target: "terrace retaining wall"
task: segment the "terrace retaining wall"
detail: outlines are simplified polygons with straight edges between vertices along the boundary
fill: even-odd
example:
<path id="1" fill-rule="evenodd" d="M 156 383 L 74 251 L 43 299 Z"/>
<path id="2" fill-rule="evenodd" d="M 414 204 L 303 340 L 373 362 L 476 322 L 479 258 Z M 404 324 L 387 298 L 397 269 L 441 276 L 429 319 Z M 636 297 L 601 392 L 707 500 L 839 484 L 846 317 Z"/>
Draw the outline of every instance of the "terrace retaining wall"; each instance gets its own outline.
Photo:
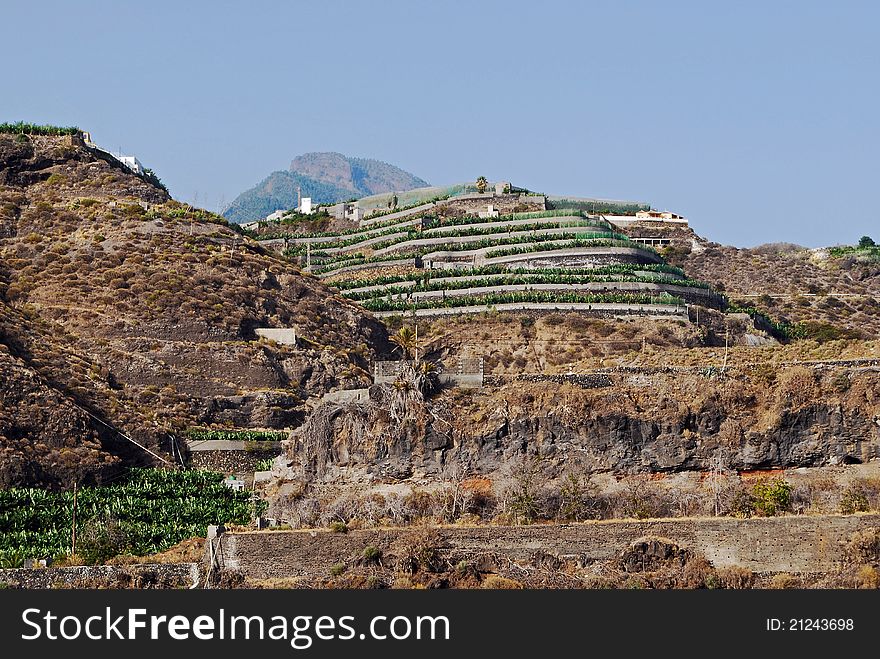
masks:
<path id="1" fill-rule="evenodd" d="M 722 518 L 645 520 L 641 521 L 603 521 L 561 525 L 538 525 L 511 527 L 439 527 L 437 547 L 443 556 L 461 560 L 473 560 L 488 554 L 514 561 L 528 561 L 537 553 L 576 558 L 583 564 L 615 559 L 635 541 L 645 537 L 663 537 L 705 556 L 716 567 L 740 566 L 755 572 L 821 572 L 833 570 L 846 559 L 847 546 L 855 532 L 880 527 L 880 514 L 845 516 L 792 516 L 750 519 Z M 239 571 L 248 579 L 264 579 L 274 577 L 327 577 L 330 566 L 362 559 L 365 546 L 374 546 L 389 556 L 396 541 L 418 530 L 412 529 L 384 529 L 380 530 L 352 530 L 345 534 L 318 530 L 257 532 L 224 534 L 214 547 L 218 568 Z"/>
<path id="2" fill-rule="evenodd" d="M 672 305 L 634 305 L 603 303 L 536 303 L 524 302 L 522 303 L 506 303 L 494 305 L 476 305 L 472 306 L 431 308 L 413 310 L 381 311 L 372 312 L 375 317 L 386 317 L 398 315 L 425 317 L 480 313 L 495 311 L 539 311 L 548 312 L 571 311 L 603 317 L 615 317 L 635 315 L 656 318 L 677 318 L 688 321 L 687 307 Z"/>
<path id="3" fill-rule="evenodd" d="M 15 588 L 47 589 L 60 587 L 79 588 L 118 587 L 123 588 L 176 588 L 189 587 L 200 581 L 200 563 L 170 563 L 168 564 L 141 564 L 118 566 L 79 566 L 30 569 L 21 568 L 0 570 L 0 583 Z"/>

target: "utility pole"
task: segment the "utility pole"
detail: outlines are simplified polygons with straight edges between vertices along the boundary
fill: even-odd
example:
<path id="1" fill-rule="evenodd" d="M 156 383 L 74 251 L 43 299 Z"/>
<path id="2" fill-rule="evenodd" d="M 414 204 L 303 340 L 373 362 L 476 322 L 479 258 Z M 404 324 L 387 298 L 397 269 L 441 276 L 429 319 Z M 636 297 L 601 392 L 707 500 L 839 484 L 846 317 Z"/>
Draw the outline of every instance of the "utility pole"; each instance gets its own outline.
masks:
<path id="1" fill-rule="evenodd" d="M 309 270 L 311 269 L 310 256 L 310 243 L 306 242 L 306 252 L 307 250 L 306 259 L 306 269 Z"/>
<path id="2" fill-rule="evenodd" d="M 729 341 L 729 326 L 726 331 L 725 340 L 725 350 L 723 364 L 721 371 L 722 375 L 725 373 L 726 367 L 728 359 Z"/>
<path id="3" fill-rule="evenodd" d="M 73 501 L 72 524 L 72 554 L 76 555 L 76 523 L 77 501 L 77 484 L 78 483 L 74 482 L 73 489 Z"/>

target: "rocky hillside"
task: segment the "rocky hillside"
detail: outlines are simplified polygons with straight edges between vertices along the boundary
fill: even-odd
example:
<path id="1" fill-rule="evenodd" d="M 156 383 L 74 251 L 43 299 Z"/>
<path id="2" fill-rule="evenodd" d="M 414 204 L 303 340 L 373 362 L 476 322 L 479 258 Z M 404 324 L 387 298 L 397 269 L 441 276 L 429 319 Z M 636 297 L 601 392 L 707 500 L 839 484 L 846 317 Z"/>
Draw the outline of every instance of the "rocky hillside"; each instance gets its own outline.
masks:
<path id="1" fill-rule="evenodd" d="M 274 172 L 256 186 L 242 193 L 223 211 L 223 215 L 232 222 L 240 223 L 262 218 L 279 209 L 295 208 L 297 201 L 297 187 L 304 197 L 312 197 L 313 203 L 331 203 L 384 192 L 401 191 L 428 186 L 425 181 L 396 167 L 377 160 L 348 157 L 335 152 L 319 153 L 302 154 L 292 161 L 289 170 Z"/>
<path id="2" fill-rule="evenodd" d="M 230 228 L 221 217 L 174 202 L 165 191 L 136 176 L 113 159 L 88 148 L 75 136 L 0 135 L 0 486 L 18 483 L 68 485 L 73 481 L 101 480 L 119 464 L 156 461 L 140 444 L 170 461 L 171 438 L 190 425 L 220 424 L 245 427 L 291 427 L 304 415 L 304 400 L 337 387 L 352 387 L 368 381 L 365 370 L 375 353 L 388 351 L 385 329 L 367 313 Z M 297 348 L 256 340 L 254 327 L 296 327 L 302 340 Z"/>
<path id="3" fill-rule="evenodd" d="M 877 338 L 880 334 L 880 259 L 863 257 L 856 253 L 836 256 L 833 249 L 808 249 L 788 244 L 770 244 L 748 249 L 743 249 L 712 243 L 704 243 L 684 254 L 681 263 L 692 276 L 708 281 L 740 305 L 751 305 L 775 319 L 804 325 L 804 337 L 822 340 L 841 338 Z"/>

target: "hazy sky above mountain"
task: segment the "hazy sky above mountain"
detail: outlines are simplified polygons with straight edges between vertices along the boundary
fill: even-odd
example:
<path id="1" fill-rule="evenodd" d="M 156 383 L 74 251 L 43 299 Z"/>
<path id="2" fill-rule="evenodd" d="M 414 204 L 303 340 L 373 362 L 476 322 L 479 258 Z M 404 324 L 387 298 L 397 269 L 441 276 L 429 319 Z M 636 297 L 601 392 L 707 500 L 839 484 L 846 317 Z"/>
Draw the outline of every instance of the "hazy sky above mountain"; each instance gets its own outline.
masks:
<path id="1" fill-rule="evenodd" d="M 552 193 L 640 200 L 687 215 L 700 235 L 739 246 L 782 240 L 812 246 L 853 242 L 866 233 L 880 239 L 878 194 L 880 3 L 868 2 L 467 2 L 147 2 L 32 2 L 5 2 L 0 30 L 0 54 L 6 66 L 0 96 L 0 119 L 79 125 L 108 149 L 132 153 L 161 176 L 175 196 L 214 209 L 304 152 L 330 150 L 388 161 L 438 185 L 484 176 Z"/>

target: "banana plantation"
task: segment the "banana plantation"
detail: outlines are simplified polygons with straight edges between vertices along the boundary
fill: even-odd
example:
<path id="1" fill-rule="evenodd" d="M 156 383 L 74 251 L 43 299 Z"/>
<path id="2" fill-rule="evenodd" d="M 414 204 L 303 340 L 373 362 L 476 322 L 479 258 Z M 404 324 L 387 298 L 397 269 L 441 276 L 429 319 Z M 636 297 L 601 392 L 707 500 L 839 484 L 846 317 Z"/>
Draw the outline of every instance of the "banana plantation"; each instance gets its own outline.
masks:
<path id="1" fill-rule="evenodd" d="M 257 512 L 248 493 L 234 491 L 223 484 L 223 474 L 200 471 L 169 471 L 158 469 L 131 469 L 120 482 L 104 486 L 80 488 L 76 495 L 76 528 L 79 535 L 90 526 L 114 521 L 124 532 L 128 546 L 125 552 L 136 555 L 147 555 L 162 551 L 185 539 L 204 536 L 208 525 L 226 523 L 248 523 Z M 57 492 L 38 488 L 13 488 L 0 491 L 0 567 L 16 567 L 27 557 L 60 558 L 71 554 L 74 507 L 74 491 Z"/>

